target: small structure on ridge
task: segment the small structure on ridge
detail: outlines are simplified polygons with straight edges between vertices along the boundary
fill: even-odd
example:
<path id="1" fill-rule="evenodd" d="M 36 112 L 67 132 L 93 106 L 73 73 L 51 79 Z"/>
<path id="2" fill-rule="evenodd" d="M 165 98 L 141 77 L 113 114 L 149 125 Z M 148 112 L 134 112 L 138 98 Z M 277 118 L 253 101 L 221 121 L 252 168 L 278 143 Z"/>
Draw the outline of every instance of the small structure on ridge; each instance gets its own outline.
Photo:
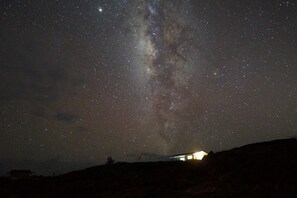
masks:
<path id="1" fill-rule="evenodd" d="M 8 175 L 9 173 L 10 179 L 18 180 L 16 179 L 26 179 L 30 177 L 33 173 L 31 170 L 12 170 L 7 173 Z"/>
<path id="2" fill-rule="evenodd" d="M 206 156 L 209 154 L 203 151 L 199 151 L 197 152 L 191 153 L 187 153 L 181 154 L 170 156 L 170 159 L 175 160 L 185 161 L 188 160 L 201 160 Z"/>

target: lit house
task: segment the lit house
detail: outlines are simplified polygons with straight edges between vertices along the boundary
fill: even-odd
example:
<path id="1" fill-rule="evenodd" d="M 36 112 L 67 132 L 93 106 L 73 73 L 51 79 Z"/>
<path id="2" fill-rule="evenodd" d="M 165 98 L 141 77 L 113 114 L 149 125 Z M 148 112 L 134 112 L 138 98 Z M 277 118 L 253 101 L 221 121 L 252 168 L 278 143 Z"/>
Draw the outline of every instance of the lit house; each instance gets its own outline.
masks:
<path id="1" fill-rule="evenodd" d="M 188 160 L 202 160 L 203 158 L 204 157 L 208 155 L 207 153 L 203 151 L 199 151 L 200 152 L 189 153 L 187 153 L 171 156 L 170 159 L 175 160 L 185 161 Z"/>

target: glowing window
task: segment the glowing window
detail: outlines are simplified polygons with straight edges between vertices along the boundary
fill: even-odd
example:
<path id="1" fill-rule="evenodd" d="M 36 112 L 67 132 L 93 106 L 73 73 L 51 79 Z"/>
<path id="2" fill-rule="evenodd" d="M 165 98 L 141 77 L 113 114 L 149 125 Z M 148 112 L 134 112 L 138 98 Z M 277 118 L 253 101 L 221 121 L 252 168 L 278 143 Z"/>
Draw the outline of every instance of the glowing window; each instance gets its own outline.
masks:
<path id="1" fill-rule="evenodd" d="M 180 158 L 181 161 L 185 161 L 185 158 L 183 157 Z"/>
<path id="2" fill-rule="evenodd" d="M 203 151 L 199 151 L 201 152 L 196 152 L 192 155 L 194 155 L 194 159 L 200 160 L 204 159 L 202 158 L 207 155 L 207 153 Z"/>
<path id="3" fill-rule="evenodd" d="M 193 157 L 192 155 L 188 155 L 187 158 L 188 159 L 190 160 L 194 158 Z"/>

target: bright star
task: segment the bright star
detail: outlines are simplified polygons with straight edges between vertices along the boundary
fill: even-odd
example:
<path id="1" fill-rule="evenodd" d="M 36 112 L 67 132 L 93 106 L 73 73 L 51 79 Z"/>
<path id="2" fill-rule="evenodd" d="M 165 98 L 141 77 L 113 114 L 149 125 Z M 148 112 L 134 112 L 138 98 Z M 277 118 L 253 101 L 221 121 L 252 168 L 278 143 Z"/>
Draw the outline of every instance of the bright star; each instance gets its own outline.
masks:
<path id="1" fill-rule="evenodd" d="M 100 6 L 98 9 L 99 12 L 102 12 L 103 10 Z"/>

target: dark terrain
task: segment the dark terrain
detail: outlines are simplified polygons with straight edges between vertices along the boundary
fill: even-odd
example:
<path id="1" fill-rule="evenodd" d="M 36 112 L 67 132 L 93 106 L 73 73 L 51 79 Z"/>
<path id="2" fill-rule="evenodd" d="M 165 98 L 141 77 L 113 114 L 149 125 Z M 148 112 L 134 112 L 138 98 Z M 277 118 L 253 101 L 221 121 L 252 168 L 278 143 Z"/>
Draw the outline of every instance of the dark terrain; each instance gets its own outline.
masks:
<path id="1" fill-rule="evenodd" d="M 72 172 L 64 175 L 53 177 L 31 177 L 27 179 L 19 180 L 11 180 L 7 178 L 1 178 L 0 183 L 0 197 L 114 197 L 221 197 L 297 197 L 297 139 L 286 139 L 248 145 L 227 151 L 210 154 L 201 161 L 190 161 L 182 162 L 178 161 L 158 162 L 128 163 L 118 163 L 111 165 L 105 165 L 93 167 L 84 170 Z"/>

